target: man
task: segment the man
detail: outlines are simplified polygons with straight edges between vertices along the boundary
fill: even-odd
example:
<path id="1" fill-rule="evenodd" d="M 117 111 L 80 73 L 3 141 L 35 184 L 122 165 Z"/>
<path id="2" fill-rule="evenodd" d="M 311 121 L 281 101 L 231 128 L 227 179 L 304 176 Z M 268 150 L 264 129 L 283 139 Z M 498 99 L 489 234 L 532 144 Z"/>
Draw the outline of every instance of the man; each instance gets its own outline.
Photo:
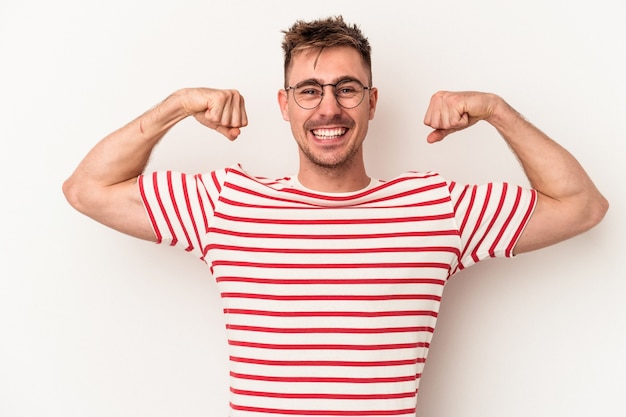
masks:
<path id="1" fill-rule="evenodd" d="M 294 415 L 414 416 L 419 381 L 434 329 L 444 285 L 453 274 L 485 258 L 509 256 L 545 247 L 586 231 L 601 220 L 609 206 L 578 162 L 564 149 L 523 118 L 501 98 L 493 94 L 472 92 L 438 92 L 432 97 L 424 122 L 434 129 L 426 140 L 437 143 L 449 134 L 486 120 L 498 131 L 520 161 L 533 189 L 498 182 L 473 187 L 445 180 L 436 173 L 409 172 L 387 181 L 370 179 L 365 169 L 362 145 L 376 110 L 378 91 L 372 84 L 370 45 L 357 26 L 346 24 L 340 16 L 311 22 L 298 21 L 284 34 L 285 86 L 277 93 L 280 109 L 299 147 L 298 175 L 275 180 L 254 176 L 236 166 L 196 175 L 172 172 L 143 173 L 153 148 L 176 123 L 190 116 L 234 141 L 248 122 L 243 99 L 237 91 L 200 88 L 179 90 L 152 109 L 103 139 L 90 151 L 64 185 L 65 196 L 76 209 L 110 227 L 138 238 L 180 246 L 207 263 L 221 293 L 227 322 L 231 375 L 231 416 Z"/>

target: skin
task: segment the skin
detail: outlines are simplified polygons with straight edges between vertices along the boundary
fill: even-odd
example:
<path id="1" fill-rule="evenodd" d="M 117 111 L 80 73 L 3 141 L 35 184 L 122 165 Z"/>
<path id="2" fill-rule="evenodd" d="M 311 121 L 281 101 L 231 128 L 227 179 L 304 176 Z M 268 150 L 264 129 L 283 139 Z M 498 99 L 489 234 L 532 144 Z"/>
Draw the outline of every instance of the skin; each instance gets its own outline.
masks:
<path id="1" fill-rule="evenodd" d="M 440 92 L 433 95 L 423 122 L 434 129 L 427 137 L 429 143 L 439 142 L 452 133 L 472 126 L 481 120 L 489 123 L 498 131 L 519 160 L 532 186 L 538 193 L 537 206 L 514 251 L 520 253 L 542 248 L 582 233 L 600 222 L 608 208 L 608 204 L 579 163 L 570 153 L 527 121 L 501 98 L 493 94 L 476 92 Z M 77 210 L 110 227 L 138 238 L 154 241 L 155 237 L 143 206 L 137 185 L 137 177 L 142 173 L 155 146 L 172 127 L 185 118 L 192 116 L 200 123 L 234 141 L 248 123 L 244 100 L 238 91 L 195 88 L 179 90 L 155 107 L 98 142 L 63 185 L 66 198 Z M 294 138 L 299 146 L 299 181 L 308 188 L 326 192 L 342 192 L 358 190 L 370 181 L 364 165 L 362 144 L 367 134 L 368 123 L 374 116 L 378 95 L 377 89 L 367 92 L 363 102 L 355 109 L 342 109 L 336 102 L 328 86 L 321 106 L 313 110 L 302 110 L 283 89 L 277 94 L 282 117 L 290 123 Z M 367 84 L 367 71 L 354 49 L 342 47 L 300 53 L 294 59 L 287 80 L 291 86 L 310 77 L 322 83 L 333 83 L 349 75 Z M 323 141 L 314 135 L 315 129 L 346 129 L 344 134 Z"/>

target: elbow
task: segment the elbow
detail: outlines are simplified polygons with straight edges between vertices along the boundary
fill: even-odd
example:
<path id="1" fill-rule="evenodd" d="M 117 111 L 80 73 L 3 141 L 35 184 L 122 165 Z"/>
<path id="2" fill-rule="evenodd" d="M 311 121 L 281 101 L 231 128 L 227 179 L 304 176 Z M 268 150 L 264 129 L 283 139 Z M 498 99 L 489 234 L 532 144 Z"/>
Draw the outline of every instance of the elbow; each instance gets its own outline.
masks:
<path id="1" fill-rule="evenodd" d="M 68 178 L 63 182 L 62 187 L 62 191 L 65 198 L 68 203 L 73 207 L 75 207 L 77 201 L 77 197 L 72 179 Z"/>
<path id="2" fill-rule="evenodd" d="M 595 211 L 596 211 L 595 217 L 596 221 L 595 225 L 596 224 L 600 223 L 605 216 L 608 211 L 609 207 L 609 203 L 608 201 L 604 196 L 600 195 L 596 204 L 597 207 Z"/>
<path id="3" fill-rule="evenodd" d="M 607 199 L 599 193 L 597 195 L 589 199 L 585 215 L 585 219 L 583 223 L 586 227 L 585 226 L 585 230 L 591 229 L 600 223 L 603 219 L 608 211 L 609 207 L 609 203 Z"/>
<path id="4" fill-rule="evenodd" d="M 72 177 L 71 177 L 63 182 L 62 186 L 62 190 L 63 194 L 67 201 L 72 207 L 80 212 L 84 212 L 81 208 L 82 194 L 80 190 L 81 188 Z"/>

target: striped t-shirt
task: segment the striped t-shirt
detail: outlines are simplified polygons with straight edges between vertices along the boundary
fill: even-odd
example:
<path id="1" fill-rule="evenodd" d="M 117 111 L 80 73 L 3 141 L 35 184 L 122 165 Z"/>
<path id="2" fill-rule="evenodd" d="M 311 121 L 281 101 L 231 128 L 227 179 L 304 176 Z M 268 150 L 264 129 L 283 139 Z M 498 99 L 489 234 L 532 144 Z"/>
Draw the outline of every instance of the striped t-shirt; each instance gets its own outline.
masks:
<path id="1" fill-rule="evenodd" d="M 418 386 L 435 327 L 444 285 L 451 275 L 487 257 L 509 257 L 535 206 L 536 192 L 501 182 L 472 187 L 447 181 L 437 174 L 410 172 L 388 181 L 377 181 L 364 190 L 348 193 L 321 193 L 303 188 L 290 178 L 274 180 L 249 175 L 239 166 L 198 176 L 166 171 L 142 175 L 138 184 L 158 241 L 182 247 L 206 263 L 219 288 L 226 321 L 230 359 L 230 417 L 341 416 L 415 416 Z"/>

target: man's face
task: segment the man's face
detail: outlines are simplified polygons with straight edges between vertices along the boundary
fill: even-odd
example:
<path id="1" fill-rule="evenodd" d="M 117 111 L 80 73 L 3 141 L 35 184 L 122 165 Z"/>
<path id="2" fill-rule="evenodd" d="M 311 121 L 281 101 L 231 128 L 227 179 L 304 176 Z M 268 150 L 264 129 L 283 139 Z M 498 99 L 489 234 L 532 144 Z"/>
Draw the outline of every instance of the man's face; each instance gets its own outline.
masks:
<path id="1" fill-rule="evenodd" d="M 366 136 L 369 120 L 373 119 L 377 100 L 377 89 L 365 90 L 363 101 L 355 108 L 347 109 L 340 106 L 335 97 L 333 87 L 324 87 L 324 95 L 320 104 L 316 108 L 308 110 L 302 108 L 295 102 L 293 90 L 280 90 L 278 98 L 283 118 L 290 123 L 292 132 L 300 150 L 300 165 L 314 166 L 327 168 L 348 168 L 356 157 L 362 160 L 362 144 Z M 288 74 L 288 85 L 293 86 L 307 80 L 314 80 L 321 84 L 333 84 L 345 79 L 356 79 L 365 86 L 369 85 L 368 72 L 357 51 L 349 47 L 334 47 L 321 50 L 313 49 L 301 52 L 293 58 L 291 68 Z"/>

